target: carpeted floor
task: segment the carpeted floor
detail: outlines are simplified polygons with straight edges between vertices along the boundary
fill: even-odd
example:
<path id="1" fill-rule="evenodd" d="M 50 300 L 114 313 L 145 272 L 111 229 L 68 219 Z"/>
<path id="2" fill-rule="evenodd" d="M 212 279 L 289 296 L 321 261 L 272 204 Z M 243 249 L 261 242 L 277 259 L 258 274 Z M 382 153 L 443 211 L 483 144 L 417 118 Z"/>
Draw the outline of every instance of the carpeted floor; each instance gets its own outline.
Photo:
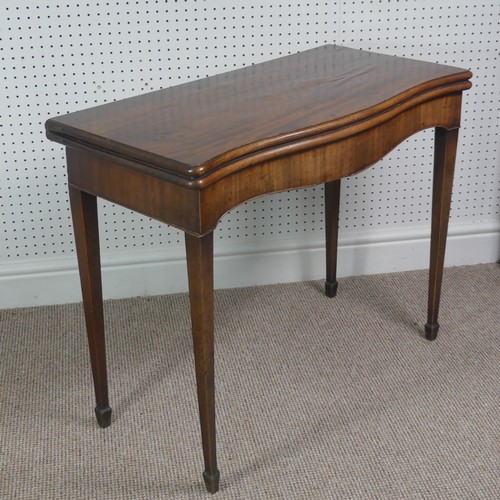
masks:
<path id="1" fill-rule="evenodd" d="M 217 499 L 500 499 L 500 266 L 491 264 L 445 269 L 439 338 L 433 343 L 422 338 L 425 320 L 427 272 L 412 272 L 341 279 L 337 298 L 325 298 L 321 281 L 216 291 L 216 371 L 220 489 Z M 106 302 L 110 390 L 114 422 L 106 431 L 98 428 L 93 415 L 93 395 L 81 304 L 0 311 L 0 499 L 185 499 L 210 498 L 204 487 L 187 298 L 186 294 Z"/>

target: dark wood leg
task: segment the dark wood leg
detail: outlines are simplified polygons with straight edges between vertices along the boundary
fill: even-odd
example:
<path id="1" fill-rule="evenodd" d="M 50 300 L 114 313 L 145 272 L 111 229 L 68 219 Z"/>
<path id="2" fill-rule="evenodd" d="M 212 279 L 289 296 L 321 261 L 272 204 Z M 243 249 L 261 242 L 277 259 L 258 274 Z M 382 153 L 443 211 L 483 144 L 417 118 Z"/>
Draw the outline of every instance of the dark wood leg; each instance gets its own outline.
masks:
<path id="1" fill-rule="evenodd" d="M 436 337 L 439 329 L 438 317 L 443 270 L 452 188 L 458 133 L 458 129 L 448 131 L 442 128 L 435 128 L 435 146 L 433 188 L 431 244 L 429 282 L 428 311 L 427 322 L 425 326 L 426 338 L 433 341 Z"/>
<path id="2" fill-rule="evenodd" d="M 102 295 L 98 228 L 97 200 L 95 196 L 81 191 L 70 185 L 69 192 L 81 284 L 87 332 L 94 384 L 96 400 L 95 414 L 99 425 L 104 428 L 110 425 L 111 419 L 111 410 L 108 399 L 103 308 Z"/>
<path id="3" fill-rule="evenodd" d="M 207 489 L 211 493 L 215 493 L 219 486 L 219 472 L 217 468 L 216 455 L 215 401 L 214 380 L 214 311 L 213 288 L 213 233 L 211 232 L 204 236 L 198 237 L 186 233 L 185 238 L 186 246 L 190 302 L 197 387 L 200 420 L 205 468 L 203 475 Z"/>
<path id="4" fill-rule="evenodd" d="M 341 179 L 325 183 L 324 188 L 325 210 L 326 247 L 326 270 L 325 293 L 328 297 L 335 297 L 338 287 L 338 283 L 336 278 L 338 239 L 338 225 L 339 213 L 340 187 Z"/>

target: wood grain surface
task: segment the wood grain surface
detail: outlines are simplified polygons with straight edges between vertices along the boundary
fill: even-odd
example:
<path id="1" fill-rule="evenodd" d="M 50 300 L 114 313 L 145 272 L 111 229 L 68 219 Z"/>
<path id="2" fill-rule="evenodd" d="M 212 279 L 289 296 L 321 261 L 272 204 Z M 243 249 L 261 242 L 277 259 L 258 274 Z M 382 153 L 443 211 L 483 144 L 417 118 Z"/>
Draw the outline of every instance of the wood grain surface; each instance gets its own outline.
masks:
<path id="1" fill-rule="evenodd" d="M 442 87 L 456 86 L 457 92 L 469 88 L 471 73 L 467 70 L 431 63 L 384 55 L 332 45 L 327 45 L 300 53 L 211 77 L 51 119 L 45 124 L 49 138 L 74 147 L 85 145 L 190 179 L 202 177 L 236 159 L 281 145 L 292 143 L 374 118 L 407 101 L 428 94 L 429 100 Z"/>

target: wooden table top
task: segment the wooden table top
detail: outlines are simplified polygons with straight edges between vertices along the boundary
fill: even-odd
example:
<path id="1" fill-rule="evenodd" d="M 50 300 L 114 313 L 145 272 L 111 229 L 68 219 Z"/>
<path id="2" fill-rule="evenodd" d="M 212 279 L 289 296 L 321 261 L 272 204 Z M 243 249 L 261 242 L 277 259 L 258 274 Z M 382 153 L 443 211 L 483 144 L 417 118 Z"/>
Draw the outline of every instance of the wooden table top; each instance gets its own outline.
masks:
<path id="1" fill-rule="evenodd" d="M 238 158 L 267 149 L 352 125 L 376 116 L 421 95 L 434 92 L 441 87 L 457 86 L 457 91 L 470 87 L 468 80 L 472 75 L 468 70 L 330 45 L 320 47 L 252 66 L 50 119 L 46 124 L 47 134 L 50 139 L 75 147 L 81 145 L 130 159 L 151 167 L 161 169 L 186 179 L 196 179 Z"/>

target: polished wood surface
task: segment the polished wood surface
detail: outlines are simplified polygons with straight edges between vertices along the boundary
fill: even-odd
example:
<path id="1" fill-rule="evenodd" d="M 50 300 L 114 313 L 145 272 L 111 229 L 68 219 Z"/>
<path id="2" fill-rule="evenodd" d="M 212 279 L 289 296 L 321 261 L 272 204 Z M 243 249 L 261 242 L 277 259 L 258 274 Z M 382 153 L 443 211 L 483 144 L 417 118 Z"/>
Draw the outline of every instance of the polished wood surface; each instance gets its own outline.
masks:
<path id="1" fill-rule="evenodd" d="M 174 87 L 62 116 L 48 121 L 46 127 L 54 140 L 80 141 L 93 147 L 117 154 L 189 179 L 195 179 L 235 159 L 280 145 L 288 144 L 367 120 L 417 97 L 431 98 L 439 94 L 440 89 L 452 86 L 457 91 L 468 88 L 469 71 L 457 68 L 356 50 L 339 46 L 327 45 L 297 54 Z"/>
<path id="2" fill-rule="evenodd" d="M 214 369 L 214 309 L 213 286 L 213 232 L 199 238 L 186 233 L 185 239 L 188 270 L 189 296 L 190 302 L 198 400 L 205 468 L 203 475 L 208 491 L 214 493 L 218 490 L 219 478 L 219 472 L 217 468 L 216 453 L 215 402 Z"/>
<path id="3" fill-rule="evenodd" d="M 427 339 L 436 339 L 446 239 L 463 90 L 471 87 L 469 70 L 333 46 L 326 46 L 235 71 L 52 119 L 46 123 L 47 137 L 67 146 L 68 181 L 97 405 L 95 412 L 100 426 L 110 424 L 111 410 L 108 401 L 96 197 L 101 197 L 184 230 L 199 410 L 205 468 L 203 475 L 208 491 L 217 492 L 219 481 L 216 452 L 214 348 L 213 270 L 213 231 L 224 213 L 245 201 L 269 193 L 324 183 L 325 191 L 326 277 L 325 293 L 332 298 L 337 293 L 337 258 L 340 180 L 372 165 L 409 136 L 426 128 L 435 127 L 435 147 L 428 313 L 425 329 Z"/>
<path id="4" fill-rule="evenodd" d="M 452 185 L 458 137 L 458 128 L 448 131 L 441 128 L 435 128 L 435 150 L 432 207 L 431 251 L 429 279 L 428 310 L 427 322 L 425 326 L 426 338 L 433 341 L 436 337 L 439 327 L 438 318 L 445 250 L 452 190 Z"/>
<path id="5" fill-rule="evenodd" d="M 104 428 L 110 425 L 111 419 L 111 408 L 109 407 L 106 364 L 104 322 L 100 262 L 98 223 L 97 200 L 95 196 L 70 186 L 69 191 L 73 222 L 77 255 L 80 275 L 86 325 L 96 400 L 95 414 L 100 426 Z"/>
<path id="6" fill-rule="evenodd" d="M 341 181 L 339 179 L 324 184 L 324 199 L 325 221 L 326 257 L 326 269 L 325 292 L 327 296 L 332 298 L 336 295 L 338 286 L 337 277 L 337 262 L 338 240 L 339 216 L 340 195 Z"/>

